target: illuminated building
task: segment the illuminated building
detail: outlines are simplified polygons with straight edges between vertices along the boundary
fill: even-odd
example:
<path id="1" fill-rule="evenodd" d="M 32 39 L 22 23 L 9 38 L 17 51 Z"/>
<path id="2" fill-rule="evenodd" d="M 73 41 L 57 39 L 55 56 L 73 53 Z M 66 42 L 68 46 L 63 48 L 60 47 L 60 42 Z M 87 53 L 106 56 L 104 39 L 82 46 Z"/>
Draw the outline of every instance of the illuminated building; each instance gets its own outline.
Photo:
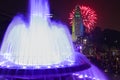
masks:
<path id="1" fill-rule="evenodd" d="M 84 36 L 84 29 L 83 25 L 82 18 L 79 6 L 77 5 L 75 8 L 74 18 L 71 20 L 73 21 L 72 26 L 72 36 L 73 42 L 76 42 L 78 40 L 80 40 L 78 39 Z"/>

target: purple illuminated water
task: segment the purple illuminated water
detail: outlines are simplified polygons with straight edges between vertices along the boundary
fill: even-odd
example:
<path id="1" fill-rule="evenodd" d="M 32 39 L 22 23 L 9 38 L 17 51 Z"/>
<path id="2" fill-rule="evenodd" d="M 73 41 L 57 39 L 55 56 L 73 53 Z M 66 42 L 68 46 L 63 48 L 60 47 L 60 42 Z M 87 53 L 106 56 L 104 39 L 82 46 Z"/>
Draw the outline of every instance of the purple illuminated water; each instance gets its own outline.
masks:
<path id="1" fill-rule="evenodd" d="M 15 16 L 14 18 L 8 27 L 8 28 L 5 34 L 3 42 L 1 47 L 0 54 L 0 66 L 1 68 L 20 69 L 41 69 L 54 68 L 70 66 L 75 64 L 77 59 L 76 58 L 77 53 L 74 51 L 72 41 L 69 32 L 66 28 L 66 26 L 59 23 L 54 22 L 50 20 L 48 16 L 49 12 L 49 8 L 48 5 L 47 0 L 30 0 L 30 15 L 29 13 L 30 18 L 29 23 L 26 23 L 20 15 Z M 87 77 L 92 77 L 89 79 L 97 80 L 107 80 L 102 76 L 98 77 L 97 73 L 100 73 L 99 70 L 93 67 L 92 67 L 89 69 L 81 72 L 73 73 L 72 78 L 74 80 L 81 80 L 82 77 L 84 80 L 88 80 L 88 79 L 84 79 Z M 77 62 L 82 62 L 79 64 L 81 64 L 85 62 L 90 62 L 82 55 L 81 54 L 78 60 L 80 60 Z M 94 72 L 99 71 L 96 73 Z M 58 79 L 61 80 L 63 79 Z"/>
<path id="2" fill-rule="evenodd" d="M 65 26 L 61 24 L 57 24 L 49 20 L 47 14 L 49 14 L 48 5 L 46 1 L 44 0 L 31 0 L 30 19 L 29 25 L 26 25 L 25 21 L 22 20 L 21 16 L 19 16 L 19 15 L 15 17 L 8 27 L 7 31 L 4 38 L 4 41 L 1 48 L 1 56 L 2 56 L 9 61 L 16 64 L 21 65 L 32 65 L 30 66 L 37 65 L 45 65 L 58 64 L 64 62 L 62 61 L 70 62 L 70 63 L 74 61 L 74 51 L 72 45 L 72 43 L 69 37 L 68 31 L 67 31 L 62 27 L 66 27 Z"/>

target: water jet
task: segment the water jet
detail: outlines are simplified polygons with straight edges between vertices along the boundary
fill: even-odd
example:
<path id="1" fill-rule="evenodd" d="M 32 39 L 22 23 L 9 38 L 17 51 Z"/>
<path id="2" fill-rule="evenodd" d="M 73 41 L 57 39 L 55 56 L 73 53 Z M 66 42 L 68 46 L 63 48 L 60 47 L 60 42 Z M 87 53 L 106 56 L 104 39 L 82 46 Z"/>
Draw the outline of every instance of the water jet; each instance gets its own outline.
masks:
<path id="1" fill-rule="evenodd" d="M 5 34 L 0 51 L 0 76 L 4 77 L 7 79 L 13 79 L 11 80 L 18 79 L 26 79 L 31 80 L 29 79 L 49 80 L 67 80 L 70 78 L 73 80 L 77 80 L 77 78 L 81 79 L 80 75 L 82 71 L 87 70 L 90 68 L 91 64 L 87 58 L 83 55 L 81 53 L 75 52 L 73 46 L 71 38 L 68 30 L 67 30 L 65 25 L 52 21 L 45 15 L 49 13 L 49 9 L 48 5 L 47 0 L 30 0 L 30 15 L 29 13 L 30 19 L 28 23 L 27 23 L 23 20 L 21 16 L 18 15 L 14 17 L 14 18 L 8 27 L 8 28 Z M 83 76 L 87 77 L 85 73 L 85 76 L 83 71 L 82 76 Z M 91 79 L 92 80 L 93 76 Z"/>

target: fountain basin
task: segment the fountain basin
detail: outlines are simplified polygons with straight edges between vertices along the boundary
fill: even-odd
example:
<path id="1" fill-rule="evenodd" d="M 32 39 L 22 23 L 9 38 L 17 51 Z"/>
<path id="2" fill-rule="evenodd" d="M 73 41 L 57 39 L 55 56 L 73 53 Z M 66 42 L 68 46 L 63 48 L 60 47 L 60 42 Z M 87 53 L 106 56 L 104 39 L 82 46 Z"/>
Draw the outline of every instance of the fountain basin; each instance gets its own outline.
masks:
<path id="1" fill-rule="evenodd" d="M 76 61 L 74 62 L 65 62 L 60 64 L 46 65 L 39 65 L 33 66 L 23 65 L 19 65 L 13 64 L 9 62 L 7 62 L 1 65 L 0 68 L 0 76 L 3 76 L 7 78 L 12 78 L 13 80 L 13 78 L 28 79 L 32 79 L 48 77 L 58 77 L 58 76 L 60 77 L 72 75 L 73 73 L 85 70 L 89 68 L 90 68 L 90 64 L 88 60 L 85 58 L 84 58 L 85 56 L 79 53 L 76 53 L 76 59 L 75 57 Z"/>

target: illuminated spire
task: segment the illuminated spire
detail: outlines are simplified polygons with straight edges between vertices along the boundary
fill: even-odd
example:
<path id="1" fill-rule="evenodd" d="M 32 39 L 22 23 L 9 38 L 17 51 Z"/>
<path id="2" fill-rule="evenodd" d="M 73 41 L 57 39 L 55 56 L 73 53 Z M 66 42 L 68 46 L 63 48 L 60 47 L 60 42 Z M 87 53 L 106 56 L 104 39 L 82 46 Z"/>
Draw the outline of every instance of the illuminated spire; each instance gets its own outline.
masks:
<path id="1" fill-rule="evenodd" d="M 81 13 L 79 5 L 78 4 L 75 8 L 74 14 L 74 18 L 71 20 L 73 21 L 72 26 L 72 35 L 73 41 L 76 41 L 77 39 L 77 37 L 81 37 L 85 34 L 82 33 L 84 33 L 84 29 L 82 19 Z"/>

